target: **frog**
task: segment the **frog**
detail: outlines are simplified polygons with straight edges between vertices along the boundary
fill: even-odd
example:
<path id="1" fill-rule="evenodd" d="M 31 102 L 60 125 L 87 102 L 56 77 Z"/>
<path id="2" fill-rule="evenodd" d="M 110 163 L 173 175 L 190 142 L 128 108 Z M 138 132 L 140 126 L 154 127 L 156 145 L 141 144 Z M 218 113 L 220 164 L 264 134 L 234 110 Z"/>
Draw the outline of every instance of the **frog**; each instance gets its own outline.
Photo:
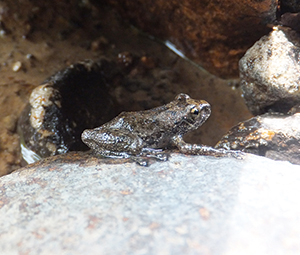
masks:
<path id="1" fill-rule="evenodd" d="M 148 165 L 148 161 L 144 158 L 154 158 L 158 160 L 164 161 L 168 160 L 168 153 L 164 152 L 169 149 L 177 148 L 181 153 L 195 155 L 208 155 L 218 157 L 227 156 L 240 157 L 239 153 L 235 151 L 223 149 L 216 149 L 212 147 L 200 144 L 189 144 L 184 141 L 183 136 L 189 132 L 197 129 L 208 119 L 211 114 L 211 106 L 207 101 L 193 99 L 188 95 L 184 93 L 179 93 L 175 99 L 167 104 L 151 109 L 142 111 L 122 112 L 115 118 L 99 127 L 84 130 L 81 136 L 82 141 L 98 155 L 113 158 L 131 158 L 141 165 Z"/>

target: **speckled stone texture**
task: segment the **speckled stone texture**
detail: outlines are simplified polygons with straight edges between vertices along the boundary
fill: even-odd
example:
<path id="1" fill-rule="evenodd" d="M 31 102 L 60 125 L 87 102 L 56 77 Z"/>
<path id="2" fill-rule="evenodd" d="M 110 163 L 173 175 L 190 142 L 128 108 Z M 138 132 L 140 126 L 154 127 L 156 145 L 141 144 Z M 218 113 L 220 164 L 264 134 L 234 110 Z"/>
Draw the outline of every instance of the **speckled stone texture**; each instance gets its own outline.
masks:
<path id="1" fill-rule="evenodd" d="M 273 159 L 286 160 L 292 163 L 300 165 L 300 132 L 299 128 L 300 122 L 300 113 L 296 113 L 292 115 L 287 115 L 275 113 L 271 114 L 266 112 L 266 114 L 260 115 L 240 123 L 229 130 L 227 134 L 223 136 L 216 146 L 216 148 L 221 148 L 239 150 Z"/>
<path id="2" fill-rule="evenodd" d="M 284 162 L 277 162 L 261 157 L 249 155 L 243 160 L 173 154 L 170 161 L 163 163 L 155 163 L 146 169 L 133 163 L 115 164 L 106 164 L 93 157 L 71 154 L 67 160 L 62 159 L 65 155 L 30 166 L 0 179 L 0 254 L 173 254 L 205 254 L 216 255 L 239 254 L 300 254 L 300 206 L 299 202 L 300 186 L 300 167 Z"/>
<path id="3" fill-rule="evenodd" d="M 246 104 L 251 112 L 255 115 L 267 112 L 278 112 L 285 113 L 289 111 L 291 107 L 299 103 L 300 97 L 300 82 L 299 78 L 300 66 L 299 58 L 300 54 L 300 34 L 288 28 L 274 27 L 274 30 L 268 35 L 263 37 L 252 46 L 246 53 L 239 63 L 240 69 L 241 86 Z"/>

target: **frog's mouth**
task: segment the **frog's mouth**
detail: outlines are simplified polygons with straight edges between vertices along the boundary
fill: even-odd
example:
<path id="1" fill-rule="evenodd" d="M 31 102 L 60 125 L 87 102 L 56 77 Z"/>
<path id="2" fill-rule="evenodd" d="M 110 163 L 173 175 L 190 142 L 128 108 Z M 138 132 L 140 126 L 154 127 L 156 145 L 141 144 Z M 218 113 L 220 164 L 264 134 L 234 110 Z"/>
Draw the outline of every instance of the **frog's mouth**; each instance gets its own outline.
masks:
<path id="1" fill-rule="evenodd" d="M 189 119 L 185 117 L 185 118 L 180 121 L 179 126 L 181 127 L 182 131 L 184 131 L 186 134 L 186 130 L 192 130 L 196 129 L 204 123 L 207 118 L 201 118 L 201 121 L 197 123 L 197 120 L 191 119 Z"/>

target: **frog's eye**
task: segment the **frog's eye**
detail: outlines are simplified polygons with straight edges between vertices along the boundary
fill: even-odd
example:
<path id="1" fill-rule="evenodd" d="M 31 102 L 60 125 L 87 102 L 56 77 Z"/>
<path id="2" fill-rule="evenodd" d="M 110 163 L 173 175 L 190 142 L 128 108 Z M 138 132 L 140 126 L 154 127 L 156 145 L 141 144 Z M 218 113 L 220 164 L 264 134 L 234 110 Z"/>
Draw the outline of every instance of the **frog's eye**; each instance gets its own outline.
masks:
<path id="1" fill-rule="evenodd" d="M 190 110 L 191 114 L 196 115 L 200 114 L 199 113 L 199 110 L 195 107 L 194 107 Z"/>

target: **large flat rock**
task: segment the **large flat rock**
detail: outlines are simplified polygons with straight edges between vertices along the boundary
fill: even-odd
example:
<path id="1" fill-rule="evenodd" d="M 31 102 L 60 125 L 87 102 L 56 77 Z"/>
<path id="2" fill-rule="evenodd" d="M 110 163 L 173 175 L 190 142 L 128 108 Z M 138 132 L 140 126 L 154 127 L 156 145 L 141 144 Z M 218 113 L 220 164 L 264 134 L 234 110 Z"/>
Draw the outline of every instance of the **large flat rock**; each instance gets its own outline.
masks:
<path id="1" fill-rule="evenodd" d="M 134 163 L 114 164 L 107 164 L 98 159 L 88 156 L 76 159 L 71 163 L 61 160 L 47 160 L 0 178 L 0 254 L 178 254 L 299 254 L 300 250 L 300 167 L 286 162 L 279 162 L 248 154 L 244 160 L 173 154 L 169 162 L 155 163 L 148 167 L 141 167 Z"/>

